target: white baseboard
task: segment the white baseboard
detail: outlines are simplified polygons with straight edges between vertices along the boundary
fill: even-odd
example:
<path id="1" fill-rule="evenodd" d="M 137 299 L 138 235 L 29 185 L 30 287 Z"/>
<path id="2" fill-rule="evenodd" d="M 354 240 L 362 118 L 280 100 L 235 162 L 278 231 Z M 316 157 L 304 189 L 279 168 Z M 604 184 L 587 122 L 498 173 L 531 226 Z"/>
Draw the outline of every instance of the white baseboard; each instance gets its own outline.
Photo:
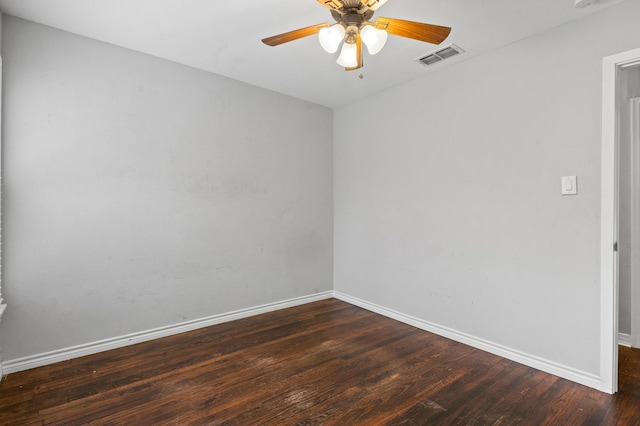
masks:
<path id="1" fill-rule="evenodd" d="M 182 323 L 72 347 L 7 361 L 2 364 L 2 373 L 7 374 L 51 364 L 151 340 L 169 336 L 205 327 L 312 302 L 334 297 L 343 301 L 418 328 L 540 370 L 602 391 L 600 377 L 519 351 L 464 333 L 445 327 L 335 291 L 328 291 L 320 293 L 240 310 Z M 624 344 L 624 338 L 621 334 L 620 344 Z"/>
<path id="2" fill-rule="evenodd" d="M 333 297 L 333 291 L 328 291 L 315 294 L 230 312 L 168 326 L 126 335 L 49 352 L 6 361 L 2 363 L 2 375 L 30 369 L 88 355 L 173 335 L 231 321 L 252 316 L 326 299 Z"/>
<path id="3" fill-rule="evenodd" d="M 618 344 L 623 346 L 630 347 L 631 347 L 631 335 L 629 334 L 623 333 L 619 333 L 618 336 Z"/>
<path id="4" fill-rule="evenodd" d="M 505 358 L 519 363 L 557 376 L 605 392 L 601 387 L 601 381 L 599 376 L 579 370 L 551 361 L 516 350 L 464 333 L 417 318 L 338 292 L 334 292 L 334 297 L 343 301 L 396 320 L 415 327 Z"/>

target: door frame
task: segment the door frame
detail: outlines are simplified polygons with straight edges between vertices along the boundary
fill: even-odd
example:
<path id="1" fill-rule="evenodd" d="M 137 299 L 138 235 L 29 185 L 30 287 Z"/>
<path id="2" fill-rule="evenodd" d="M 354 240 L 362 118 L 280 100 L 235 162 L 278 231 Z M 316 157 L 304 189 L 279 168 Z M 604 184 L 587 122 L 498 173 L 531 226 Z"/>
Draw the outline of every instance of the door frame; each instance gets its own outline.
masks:
<path id="1" fill-rule="evenodd" d="M 631 347 L 640 348 L 640 97 L 635 97 L 630 100 L 631 132 L 631 148 L 630 152 L 631 158 L 631 193 L 630 197 L 631 217 L 630 229 L 631 235 L 630 266 L 631 290 L 630 294 L 631 298 Z"/>
<path id="2" fill-rule="evenodd" d="M 601 180 L 601 261 L 600 267 L 601 299 L 600 324 L 600 390 L 614 394 L 618 388 L 618 270 L 617 264 L 618 257 L 614 247 L 618 240 L 618 164 L 619 134 L 619 113 L 617 108 L 620 69 L 640 65 L 640 49 L 636 49 L 603 58 L 602 115 L 602 157 Z"/>

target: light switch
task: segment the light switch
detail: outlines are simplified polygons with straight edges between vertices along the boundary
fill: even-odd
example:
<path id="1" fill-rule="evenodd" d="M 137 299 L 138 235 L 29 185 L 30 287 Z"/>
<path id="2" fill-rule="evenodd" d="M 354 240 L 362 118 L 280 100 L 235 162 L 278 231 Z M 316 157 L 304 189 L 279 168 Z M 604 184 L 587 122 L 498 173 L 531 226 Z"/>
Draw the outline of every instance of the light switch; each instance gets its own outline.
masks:
<path id="1" fill-rule="evenodd" d="M 565 176 L 563 177 L 562 178 L 562 195 L 576 195 L 577 193 L 577 177 L 575 176 Z"/>

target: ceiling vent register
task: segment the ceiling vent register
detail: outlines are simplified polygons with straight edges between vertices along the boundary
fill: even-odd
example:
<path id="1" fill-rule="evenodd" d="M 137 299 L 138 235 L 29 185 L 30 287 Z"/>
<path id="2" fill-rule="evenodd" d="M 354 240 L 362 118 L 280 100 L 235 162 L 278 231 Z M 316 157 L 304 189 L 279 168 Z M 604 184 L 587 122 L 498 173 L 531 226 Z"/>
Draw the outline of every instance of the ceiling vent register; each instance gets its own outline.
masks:
<path id="1" fill-rule="evenodd" d="M 464 50 L 454 44 L 450 44 L 442 48 L 425 56 L 416 59 L 416 61 L 426 66 L 429 66 L 464 52 Z"/>

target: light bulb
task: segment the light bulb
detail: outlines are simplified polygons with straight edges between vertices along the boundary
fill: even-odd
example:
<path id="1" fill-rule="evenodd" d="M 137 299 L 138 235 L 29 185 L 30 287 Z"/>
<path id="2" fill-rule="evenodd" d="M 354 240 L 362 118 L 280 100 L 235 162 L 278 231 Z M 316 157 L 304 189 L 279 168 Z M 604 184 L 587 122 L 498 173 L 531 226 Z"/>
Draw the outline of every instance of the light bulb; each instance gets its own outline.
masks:
<path id="1" fill-rule="evenodd" d="M 371 25 L 365 25 L 360 31 L 360 35 L 363 42 L 367 47 L 369 54 L 374 55 L 378 53 L 384 46 L 387 40 L 388 33 L 384 30 L 378 29 Z"/>
<path id="2" fill-rule="evenodd" d="M 356 67 L 358 63 L 357 58 L 357 49 L 356 44 L 351 44 L 344 42 L 340 55 L 337 61 L 338 64 L 346 68 L 351 68 Z"/>
<path id="3" fill-rule="evenodd" d="M 334 26 L 322 28 L 319 33 L 319 40 L 322 47 L 326 52 L 331 53 L 335 53 L 337 50 L 345 35 L 345 31 L 344 27 L 340 24 L 335 24 Z"/>

